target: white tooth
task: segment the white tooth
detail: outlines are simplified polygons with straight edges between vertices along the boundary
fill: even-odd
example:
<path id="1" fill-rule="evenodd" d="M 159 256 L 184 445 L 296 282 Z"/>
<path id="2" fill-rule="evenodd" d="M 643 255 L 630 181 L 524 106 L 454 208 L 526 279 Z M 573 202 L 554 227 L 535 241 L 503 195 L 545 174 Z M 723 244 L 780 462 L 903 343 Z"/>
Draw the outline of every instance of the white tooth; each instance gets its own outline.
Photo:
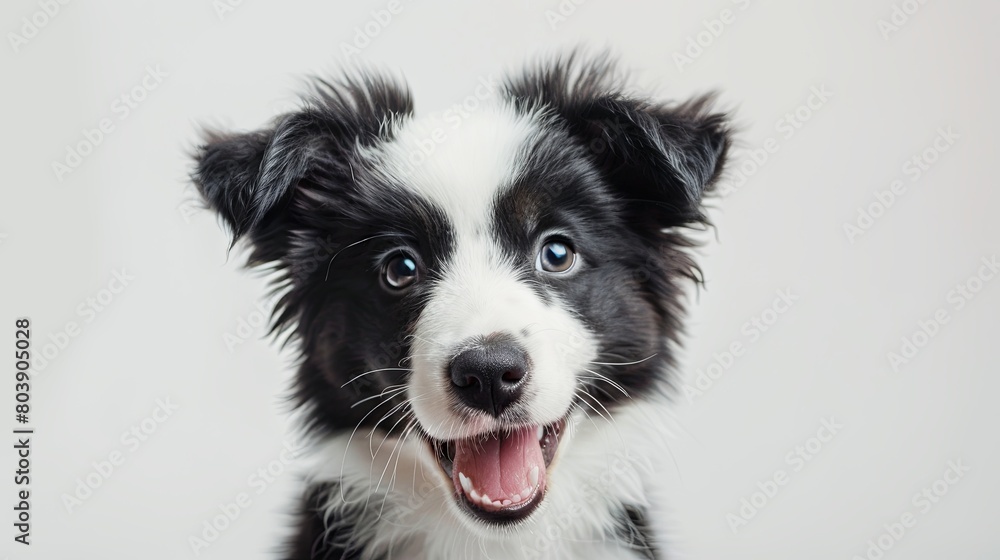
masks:
<path id="1" fill-rule="evenodd" d="M 463 489 L 467 494 L 472 492 L 472 488 L 471 479 L 460 472 L 459 475 L 460 482 Z"/>
<path id="2" fill-rule="evenodd" d="M 537 487 L 539 479 L 539 470 L 538 466 L 534 466 L 531 471 L 530 470 L 528 474 L 529 478 L 529 481 L 532 487 Z"/>
<path id="3" fill-rule="evenodd" d="M 492 500 L 485 494 L 481 497 L 481 502 L 485 505 L 490 505 L 492 504 Z"/>
<path id="4" fill-rule="evenodd" d="M 513 502 L 509 499 L 505 499 L 500 505 L 505 506 L 507 506 L 511 504 Z"/>
<path id="5" fill-rule="evenodd" d="M 504 504 L 501 501 L 497 500 L 496 500 L 492 502 L 492 505 L 496 507 L 500 507 Z"/>
<path id="6" fill-rule="evenodd" d="M 470 497 L 472 501 L 477 502 L 475 501 L 480 501 L 481 499 L 479 495 L 475 490 L 471 490 L 469 493 L 469 497 Z"/>
<path id="7" fill-rule="evenodd" d="M 522 499 L 520 494 L 516 494 L 511 497 L 513 502 L 520 502 Z"/>
<path id="8" fill-rule="evenodd" d="M 544 427 L 540 426 L 537 429 L 537 437 L 540 442 L 544 437 L 545 433 Z"/>
<path id="9" fill-rule="evenodd" d="M 521 495 L 525 500 L 529 498 L 531 494 L 531 489 L 530 487 L 526 487 L 522 490 Z"/>

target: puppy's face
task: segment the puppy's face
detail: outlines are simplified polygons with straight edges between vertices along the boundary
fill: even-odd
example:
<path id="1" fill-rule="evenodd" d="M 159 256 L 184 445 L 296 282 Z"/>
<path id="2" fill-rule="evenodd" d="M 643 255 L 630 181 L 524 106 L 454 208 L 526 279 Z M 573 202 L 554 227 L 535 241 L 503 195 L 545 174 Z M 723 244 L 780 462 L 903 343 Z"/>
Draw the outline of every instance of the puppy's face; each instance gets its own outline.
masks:
<path id="1" fill-rule="evenodd" d="M 408 93 L 372 76 L 321 87 L 304 110 L 283 117 L 272 129 L 242 135 L 212 136 L 199 153 L 195 181 L 237 236 L 248 235 L 253 245 L 252 263 L 277 267 L 287 289 L 277 312 L 276 327 L 292 329 L 304 352 L 297 390 L 314 429 L 347 434 L 361 425 L 395 438 L 422 437 L 426 458 L 449 482 L 453 503 L 469 520 L 504 525 L 525 519 L 544 499 L 562 447 L 570 444 L 567 427 L 572 415 L 608 416 L 618 406 L 662 386 L 678 327 L 680 278 L 694 276 L 694 267 L 682 251 L 685 240 L 671 229 L 702 221 L 699 198 L 718 173 L 729 142 L 721 115 L 707 113 L 704 100 L 670 108 L 626 98 L 611 87 L 610 68 L 600 63 L 552 65 L 509 82 L 497 102 L 458 122 L 412 117 Z"/>

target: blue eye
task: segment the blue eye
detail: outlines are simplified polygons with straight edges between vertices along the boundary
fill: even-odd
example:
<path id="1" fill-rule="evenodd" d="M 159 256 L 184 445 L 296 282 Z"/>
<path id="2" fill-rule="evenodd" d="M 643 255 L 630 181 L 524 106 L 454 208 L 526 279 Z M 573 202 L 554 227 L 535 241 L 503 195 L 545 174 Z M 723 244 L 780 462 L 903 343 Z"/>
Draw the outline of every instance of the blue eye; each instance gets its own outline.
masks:
<path id="1" fill-rule="evenodd" d="M 383 269 L 383 280 L 386 286 L 392 290 L 403 290 L 413 284 L 417 279 L 418 273 L 416 261 L 410 256 L 406 254 L 402 254 L 395 257 L 388 261 Z"/>
<path id="2" fill-rule="evenodd" d="M 540 250 L 536 263 L 536 269 L 546 272 L 555 273 L 563 273 L 572 269 L 576 260 L 576 254 L 573 250 L 566 242 L 552 240 L 545 243 Z"/>

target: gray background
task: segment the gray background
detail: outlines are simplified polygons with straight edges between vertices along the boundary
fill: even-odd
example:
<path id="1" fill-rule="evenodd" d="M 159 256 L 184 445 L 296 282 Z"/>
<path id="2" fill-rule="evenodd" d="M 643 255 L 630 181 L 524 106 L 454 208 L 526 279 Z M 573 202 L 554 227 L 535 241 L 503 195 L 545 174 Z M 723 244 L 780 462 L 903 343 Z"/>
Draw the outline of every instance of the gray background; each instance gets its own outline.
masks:
<path id="1" fill-rule="evenodd" d="M 998 3 L 930 0 L 894 31 L 879 30 L 899 0 L 807 3 L 777 0 L 690 2 L 551 1 L 499 4 L 408 2 L 355 58 L 404 74 L 415 93 L 418 112 L 442 110 L 472 94 L 480 79 L 517 67 L 530 56 L 578 44 L 611 47 L 635 73 L 637 87 L 669 99 L 717 88 L 742 127 L 734 172 L 771 138 L 778 149 L 736 190 L 716 201 L 716 238 L 699 252 L 708 284 L 693 301 L 681 383 L 690 385 L 736 341 L 745 349 L 702 395 L 676 399 L 677 437 L 660 460 L 669 536 L 686 558 L 851 559 L 907 512 L 916 520 L 884 558 L 997 558 L 998 481 L 997 333 L 1000 279 L 975 284 L 981 260 L 1000 253 L 996 177 Z M 1 553 L 11 558 L 194 558 L 188 539 L 242 491 L 253 500 L 200 558 L 264 558 L 285 525 L 296 476 L 287 468 L 259 493 L 248 477 L 278 458 L 290 425 L 281 397 L 288 381 L 287 360 L 253 327 L 241 338 L 240 321 L 258 326 L 264 281 L 239 269 L 242 253 L 226 258 L 227 240 L 212 215 L 193 209 L 185 156 L 200 122 L 251 129 L 292 105 L 304 74 L 343 66 L 342 50 L 387 2 L 322 3 L 249 0 L 221 15 L 213 1 L 70 3 L 16 49 L 9 36 L 42 9 L 35 1 L 16 0 L 0 7 L 3 75 L 3 187 L 0 191 L 0 317 L 12 348 L 14 317 L 31 317 L 36 353 L 60 340 L 68 321 L 80 328 L 33 377 L 33 542 L 31 548 L 13 543 L 9 508 Z M 105 117 L 116 127 L 73 171 L 57 178 L 52 166 Z M 728 517 L 780 468 L 788 480 L 745 525 L 732 531 Z M 888 356 L 940 309 L 949 317 L 911 360 L 894 371 Z M 71 513 L 62 500 L 116 450 L 125 461 Z M 897 179 L 907 190 L 852 240 L 843 229 Z M 970 468 L 926 513 L 911 500 L 959 460 Z M 799 471 L 788 457 L 832 417 L 843 426 Z M 906 162 L 932 146 L 939 129 L 950 129 L 958 137 L 916 181 Z M 726 8 L 734 17 L 689 65 L 674 60 Z M 115 101 L 158 65 L 167 76 L 123 117 Z M 123 268 L 134 278 L 99 311 L 85 309 Z M 133 451 L 120 436 L 143 421 L 156 429 Z M 960 309 L 948 293 L 969 281 L 981 290 Z M 768 312 L 778 291 L 787 289 L 799 299 L 781 314 Z M 179 407 L 164 422 L 148 420 L 162 398 Z M 743 324 L 763 315 L 774 323 L 756 340 Z M 797 110 L 809 117 L 790 136 L 780 120 Z M 12 380 L 0 384 L 1 406 L 13 408 Z M 0 470 L 13 470 L 14 454 L 6 443 Z M 8 474 L 0 503 L 13 502 L 14 486 Z M 802 109 L 820 85 L 833 94 Z"/>

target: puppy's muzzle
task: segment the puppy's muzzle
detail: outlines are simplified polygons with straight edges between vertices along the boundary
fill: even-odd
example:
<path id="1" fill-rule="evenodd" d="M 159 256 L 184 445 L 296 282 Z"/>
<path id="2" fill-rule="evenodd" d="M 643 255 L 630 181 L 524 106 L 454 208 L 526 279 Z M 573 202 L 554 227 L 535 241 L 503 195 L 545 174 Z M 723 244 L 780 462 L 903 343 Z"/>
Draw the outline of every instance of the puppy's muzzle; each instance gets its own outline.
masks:
<path id="1" fill-rule="evenodd" d="M 520 399 L 529 376 L 529 359 L 526 351 L 515 341 L 507 337 L 492 337 L 468 346 L 454 357 L 449 366 L 451 389 L 461 402 L 471 408 L 485 412 L 498 418 L 502 412 Z"/>

